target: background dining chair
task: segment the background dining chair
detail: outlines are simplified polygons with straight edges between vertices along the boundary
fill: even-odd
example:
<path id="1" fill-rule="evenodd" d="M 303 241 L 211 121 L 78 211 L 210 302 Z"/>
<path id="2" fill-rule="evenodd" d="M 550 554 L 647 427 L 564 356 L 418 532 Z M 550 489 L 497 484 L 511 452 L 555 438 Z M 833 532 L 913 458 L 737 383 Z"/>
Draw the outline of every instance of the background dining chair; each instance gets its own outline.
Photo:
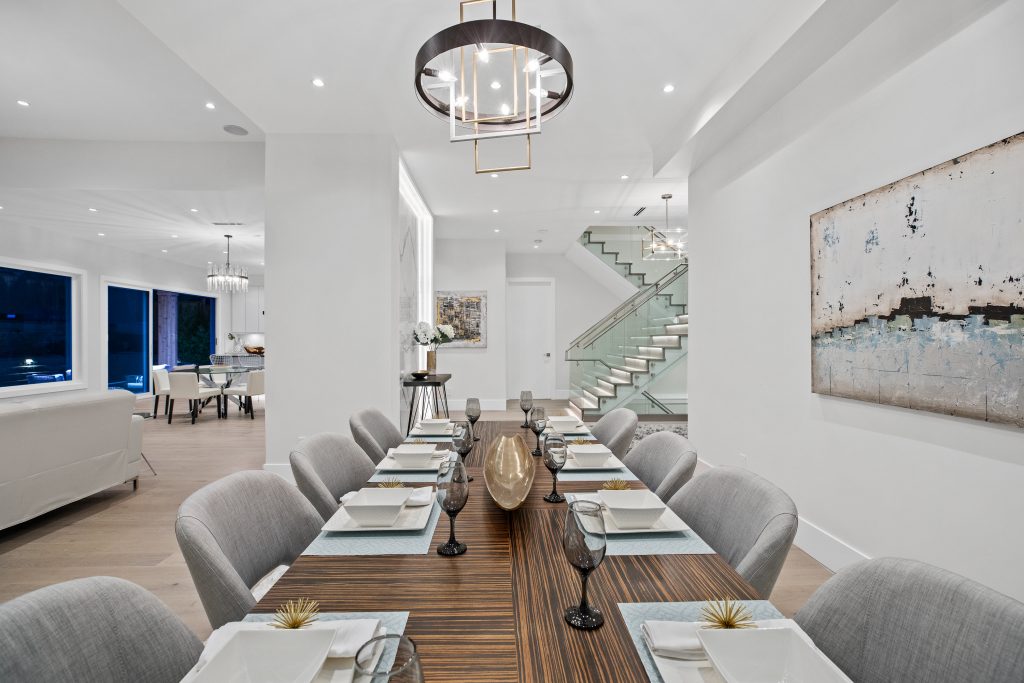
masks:
<path id="1" fill-rule="evenodd" d="M 169 402 L 168 413 L 168 425 L 172 420 L 175 400 L 180 399 L 188 400 L 192 424 L 194 424 L 198 415 L 201 401 L 210 398 L 217 398 L 218 418 L 220 417 L 221 391 L 220 387 L 201 387 L 196 373 L 190 372 L 169 372 L 170 392 L 168 398 Z"/>
<path id="2" fill-rule="evenodd" d="M 202 643 L 166 605 L 146 590 L 125 580 L 109 577 L 90 577 L 53 585 L 29 593 L 0 605 L 0 680 L 7 681 L 102 683 L 117 681 L 177 682 L 195 665 L 203 649 Z"/>
<path id="3" fill-rule="evenodd" d="M 798 521 L 796 505 L 784 491 L 767 480 L 743 468 L 722 466 L 713 468 L 684 485 L 666 504 L 767 600 L 795 537 Z"/>
<path id="4" fill-rule="evenodd" d="M 254 414 L 252 398 L 255 396 L 262 396 L 265 392 L 265 376 L 263 370 L 255 370 L 247 373 L 247 379 L 244 385 L 239 386 L 235 385 L 230 386 L 223 389 L 224 396 L 233 395 L 244 399 L 245 409 L 252 419 L 254 419 Z"/>
<path id="5" fill-rule="evenodd" d="M 300 441 L 290 453 L 291 470 L 299 490 L 312 504 L 326 521 L 338 510 L 340 497 L 363 486 L 375 471 L 374 463 L 350 436 L 334 433 L 320 433 Z"/>
<path id="6" fill-rule="evenodd" d="M 616 457 L 621 459 L 627 452 L 634 436 L 638 422 L 638 418 L 635 412 L 626 408 L 617 408 L 602 416 L 591 428 L 592 435 L 601 443 L 610 449 Z"/>
<path id="7" fill-rule="evenodd" d="M 350 429 L 354 439 L 375 464 L 383 460 L 390 448 L 395 448 L 402 443 L 404 439 L 401 433 L 393 423 L 380 411 L 374 408 L 369 408 L 358 412 L 350 417 Z"/>
<path id="8" fill-rule="evenodd" d="M 202 488 L 188 497 L 179 508 L 175 528 L 178 543 L 211 624 L 215 629 L 227 622 L 241 620 L 276 580 L 319 533 L 323 523 L 321 516 L 296 488 L 277 475 L 266 471 L 242 471 L 229 475 Z"/>
<path id="9" fill-rule="evenodd" d="M 852 679 L 860 683 L 957 683 L 968 681 L 995 683 L 1018 683 L 1024 680 L 1024 605 L 985 586 L 948 571 L 913 560 L 882 558 L 859 562 L 840 571 L 821 586 L 794 617 L 821 650 Z"/>
<path id="10" fill-rule="evenodd" d="M 168 407 L 170 388 L 169 374 L 165 365 L 152 366 L 151 377 L 151 386 L 155 400 L 153 412 L 154 420 L 158 412 L 160 397 L 165 396 L 165 414 L 167 413 Z"/>
<path id="11" fill-rule="evenodd" d="M 697 462 L 696 451 L 687 439 L 678 434 L 667 431 L 660 431 L 649 435 L 640 440 L 625 456 L 622 461 L 631 472 L 636 475 L 645 486 L 659 496 L 663 501 L 667 501 L 685 484 L 692 478 Z"/>

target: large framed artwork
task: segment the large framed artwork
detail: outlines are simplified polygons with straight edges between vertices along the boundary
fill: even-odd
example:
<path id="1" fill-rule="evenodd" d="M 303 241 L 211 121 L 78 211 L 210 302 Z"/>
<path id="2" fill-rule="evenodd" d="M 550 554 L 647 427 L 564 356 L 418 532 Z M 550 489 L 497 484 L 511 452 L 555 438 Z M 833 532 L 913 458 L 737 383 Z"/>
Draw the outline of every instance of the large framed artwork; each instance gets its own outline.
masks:
<path id="1" fill-rule="evenodd" d="M 1024 428 L 1024 137 L 1021 133 L 811 215 L 812 323 L 812 392 L 1015 425 Z"/>
<path id="2" fill-rule="evenodd" d="M 447 347 L 462 347 L 483 348 L 487 347 L 487 294 L 482 291 L 437 291 L 435 298 L 435 324 L 450 324 L 455 330 L 455 340 L 445 345 Z"/>

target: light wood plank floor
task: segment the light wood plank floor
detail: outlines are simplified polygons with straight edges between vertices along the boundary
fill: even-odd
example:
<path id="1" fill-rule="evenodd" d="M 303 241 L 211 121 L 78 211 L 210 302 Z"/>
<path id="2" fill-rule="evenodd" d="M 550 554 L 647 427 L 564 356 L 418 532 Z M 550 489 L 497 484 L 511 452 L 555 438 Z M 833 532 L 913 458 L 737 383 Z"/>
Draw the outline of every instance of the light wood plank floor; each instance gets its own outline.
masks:
<path id="1" fill-rule="evenodd" d="M 99 575 L 118 576 L 138 583 L 156 594 L 203 639 L 211 630 L 176 542 L 173 525 L 177 508 L 186 497 L 205 484 L 239 470 L 261 468 L 264 461 L 264 416 L 262 403 L 257 403 L 255 421 L 244 417 L 232 407 L 227 420 L 217 420 L 213 411 L 207 409 L 194 427 L 183 412 L 171 426 L 164 420 L 146 420 L 144 434 L 144 451 L 159 475 L 155 476 L 143 465 L 139 489 L 134 493 L 130 485 L 117 486 L 13 528 L 0 531 L 0 602 L 38 588 L 74 578 Z M 792 614 L 829 575 L 827 570 L 796 547 L 791 552 L 771 599 L 785 614 Z M 522 412 L 517 410 L 486 412 L 482 419 L 522 419 Z M 152 402 L 140 403 L 140 409 L 151 409 Z M 564 407 L 564 403 L 551 403 L 551 408 Z"/>

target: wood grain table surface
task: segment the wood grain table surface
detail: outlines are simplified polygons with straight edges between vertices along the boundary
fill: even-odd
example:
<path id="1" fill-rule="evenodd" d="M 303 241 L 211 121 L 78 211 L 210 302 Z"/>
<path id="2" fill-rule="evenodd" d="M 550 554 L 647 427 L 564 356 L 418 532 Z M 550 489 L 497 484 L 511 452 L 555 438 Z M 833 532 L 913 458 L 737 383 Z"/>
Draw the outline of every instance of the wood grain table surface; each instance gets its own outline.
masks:
<path id="1" fill-rule="evenodd" d="M 473 477 L 469 502 L 456 519 L 456 536 L 469 547 L 466 554 L 452 558 L 439 556 L 433 548 L 446 540 L 450 529 L 443 515 L 436 528 L 432 549 L 423 555 L 341 556 L 300 556 L 253 611 L 271 612 L 285 601 L 302 597 L 318 600 L 323 612 L 408 611 L 410 615 L 405 633 L 416 642 L 427 682 L 596 681 L 623 683 L 648 680 L 616 604 L 621 602 L 694 601 L 718 598 L 759 599 L 760 595 L 717 555 L 608 556 L 590 578 L 589 601 L 606 615 L 604 627 L 588 633 L 571 628 L 562 620 L 565 608 L 579 601 L 580 577 L 565 559 L 560 542 L 567 506 L 541 500 L 551 487 L 550 473 L 539 463 L 533 489 L 522 509 L 508 513 L 497 507 L 486 491 L 481 466 L 488 445 L 500 434 L 522 434 L 532 445 L 534 435 L 513 422 L 488 422 L 475 425 L 481 440 L 466 460 Z M 601 482 L 559 482 L 559 492 L 596 491 Z"/>

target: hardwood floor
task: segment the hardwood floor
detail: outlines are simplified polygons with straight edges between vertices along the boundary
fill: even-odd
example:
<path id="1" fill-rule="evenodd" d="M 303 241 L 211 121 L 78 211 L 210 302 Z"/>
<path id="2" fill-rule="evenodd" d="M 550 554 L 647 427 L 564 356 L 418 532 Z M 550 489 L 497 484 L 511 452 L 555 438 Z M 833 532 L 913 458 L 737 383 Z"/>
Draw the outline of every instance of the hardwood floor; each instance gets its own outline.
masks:
<path id="1" fill-rule="evenodd" d="M 174 536 L 174 520 L 179 503 L 198 488 L 235 471 L 261 468 L 264 461 L 264 414 L 262 401 L 257 401 L 254 421 L 231 407 L 227 420 L 217 420 L 214 409 L 206 409 L 194 426 L 184 411 L 178 412 L 174 423 L 168 426 L 166 419 L 146 420 L 142 448 L 159 475 L 155 477 L 143 463 L 137 492 L 129 484 L 115 487 L 0 533 L 0 602 L 44 586 L 75 578 L 99 575 L 117 576 L 136 582 L 156 594 L 203 639 L 211 630 Z M 793 547 L 771 599 L 787 615 L 794 613 L 831 573 L 797 547 Z M 513 411 L 485 411 L 482 420 L 523 419 L 517 405 Z M 151 400 L 139 403 L 140 410 L 151 410 Z M 566 402 L 544 402 L 555 409 Z"/>

